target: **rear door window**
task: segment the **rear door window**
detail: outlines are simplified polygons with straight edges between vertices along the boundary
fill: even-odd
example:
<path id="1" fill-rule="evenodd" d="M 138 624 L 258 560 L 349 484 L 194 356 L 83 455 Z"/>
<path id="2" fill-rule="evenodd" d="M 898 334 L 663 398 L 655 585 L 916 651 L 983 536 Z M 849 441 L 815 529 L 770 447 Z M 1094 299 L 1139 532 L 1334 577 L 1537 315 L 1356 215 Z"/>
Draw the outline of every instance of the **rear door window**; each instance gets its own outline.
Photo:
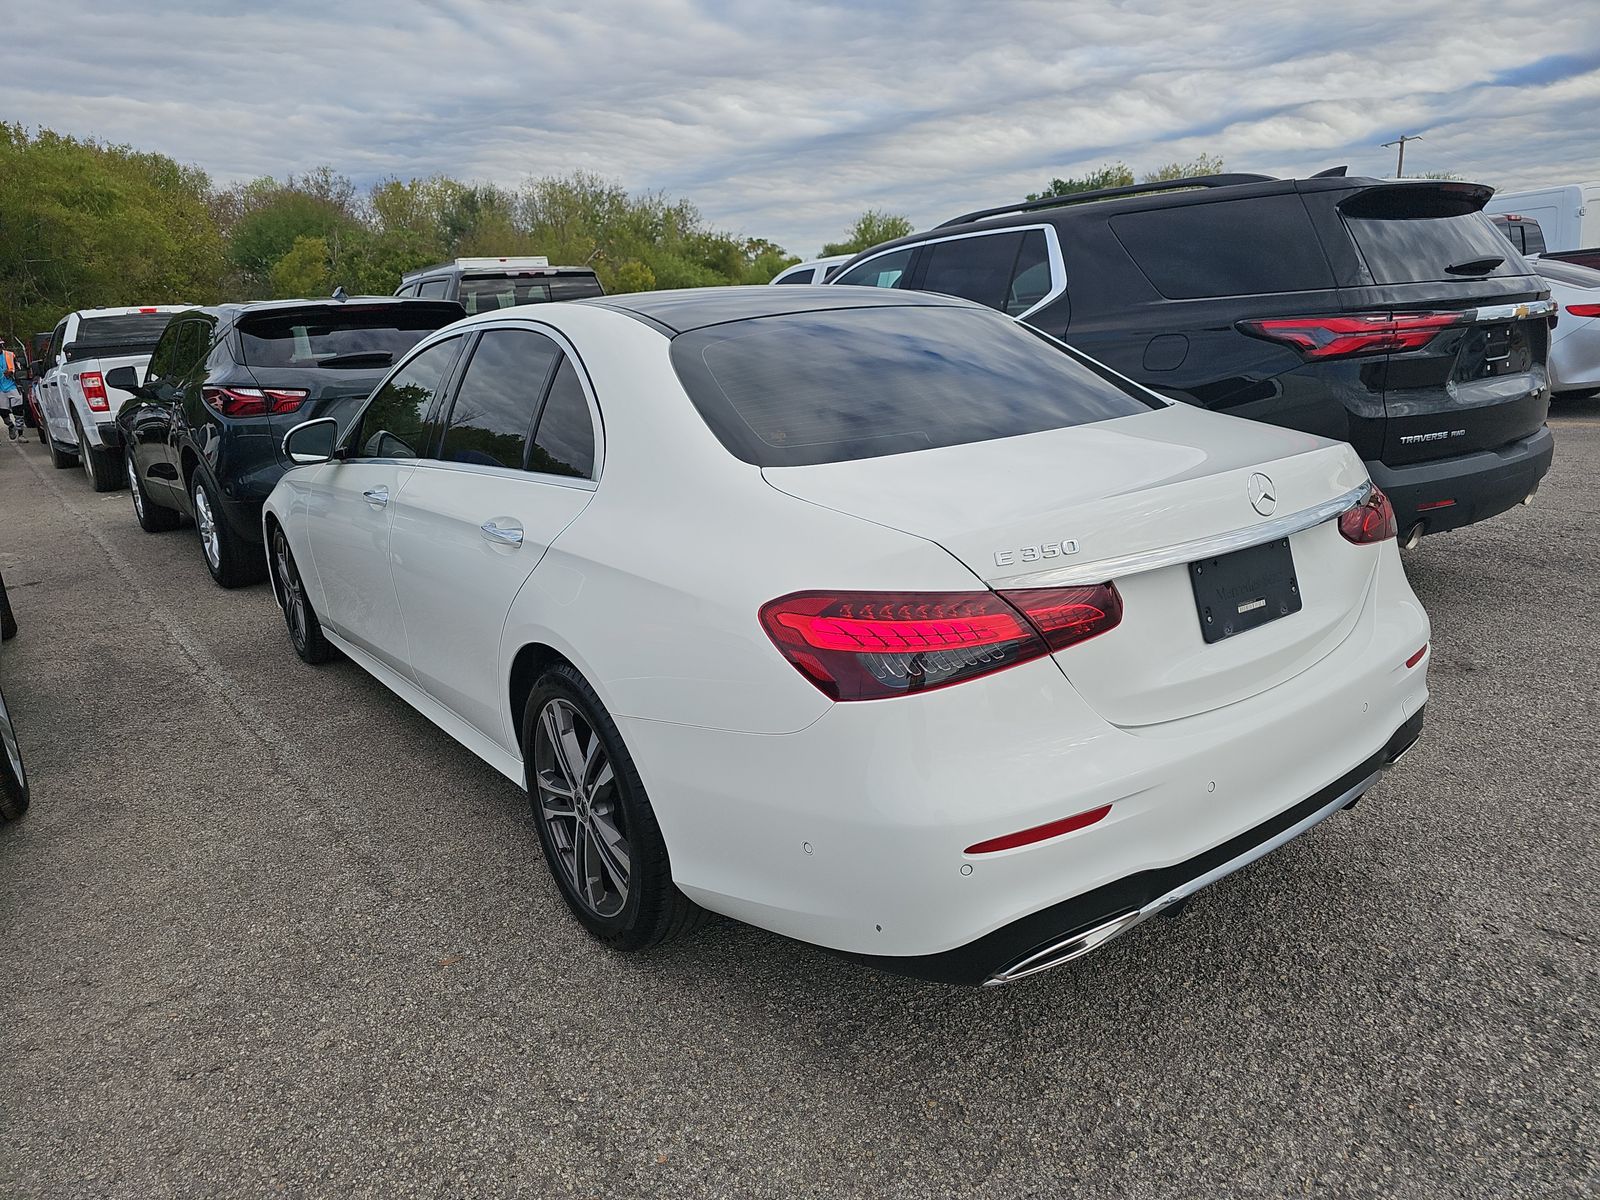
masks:
<path id="1" fill-rule="evenodd" d="M 596 441 L 593 420 L 585 392 L 572 361 L 564 357 L 557 370 L 540 418 L 528 464 L 530 472 L 593 479 Z"/>
<path id="2" fill-rule="evenodd" d="M 1042 302 L 1053 289 L 1054 281 L 1046 235 L 1042 230 L 1029 230 L 1025 235 L 1019 250 L 1007 294 L 1004 310 L 1010 316 L 1021 316 Z"/>
<path id="3" fill-rule="evenodd" d="M 456 390 L 439 455 L 443 461 L 518 469 L 523 468 L 529 437 L 550 372 L 560 357 L 560 348 L 549 337 L 527 330 L 498 329 L 482 334 Z"/>
<path id="4" fill-rule="evenodd" d="M 894 288 L 905 287 L 904 277 L 915 247 L 907 247 L 873 257 L 844 272 L 832 282 L 837 284 Z"/>
<path id="5" fill-rule="evenodd" d="M 450 337 L 421 351 L 380 386 L 352 427 L 347 443 L 360 458 L 414 458 L 427 456 L 430 439 L 427 434 L 432 411 L 461 347 L 462 337 Z"/>
<path id="6" fill-rule="evenodd" d="M 671 362 L 698 411 L 731 454 L 758 466 L 791 466 L 853 460 L 1022 435 L 1144 412 L 1162 405 L 1038 333 L 999 314 L 966 307 L 898 306 L 793 313 L 719 324 L 680 335 L 672 342 Z"/>
<path id="7" fill-rule="evenodd" d="M 1108 222 L 1113 234 L 1151 284 L 1164 298 L 1180 299 L 1278 293 L 1332 288 L 1333 275 L 1299 195 L 1280 195 L 1158 208 L 1111 217 Z"/>
<path id="8" fill-rule="evenodd" d="M 1024 241 L 1021 231 L 965 237 L 932 243 L 926 246 L 926 256 L 920 290 L 956 296 L 996 309 L 1005 308 L 1017 257 Z"/>

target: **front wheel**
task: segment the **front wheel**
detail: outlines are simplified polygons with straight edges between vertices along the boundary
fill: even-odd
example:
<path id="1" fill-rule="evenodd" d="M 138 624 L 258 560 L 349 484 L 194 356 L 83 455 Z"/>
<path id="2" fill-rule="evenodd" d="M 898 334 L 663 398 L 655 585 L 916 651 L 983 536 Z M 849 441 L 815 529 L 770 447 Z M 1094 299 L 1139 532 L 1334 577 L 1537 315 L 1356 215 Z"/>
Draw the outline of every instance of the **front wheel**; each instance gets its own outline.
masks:
<path id="1" fill-rule="evenodd" d="M 169 531 L 177 527 L 181 520 L 181 514 L 176 510 L 154 503 L 150 498 L 139 476 L 135 460 L 131 448 L 126 453 L 124 468 L 128 479 L 135 515 L 142 529 L 150 534 Z"/>
<path id="2" fill-rule="evenodd" d="M 594 937 L 618 950 L 637 951 L 667 941 L 701 925 L 708 915 L 674 886 L 665 842 L 637 770 L 616 726 L 587 682 L 570 664 L 562 663 L 546 671 L 536 683 L 524 711 L 522 736 L 530 800 L 546 861 L 570 910 Z"/>
<path id="3" fill-rule="evenodd" d="M 215 582 L 225 588 L 233 588 L 260 581 L 264 570 L 264 555 L 253 553 L 224 517 L 216 492 L 203 470 L 197 468 L 192 481 L 191 499 L 204 560 Z"/>
<path id="4" fill-rule="evenodd" d="M 3 694 L 0 691 L 0 820 L 8 821 L 20 818 L 29 806 L 30 792 L 26 770 Z"/>
<path id="5" fill-rule="evenodd" d="M 306 590 L 283 530 L 279 528 L 274 531 L 273 542 L 272 568 L 276 577 L 280 602 L 295 650 L 305 662 L 315 665 L 329 661 L 332 648 L 324 636 L 320 622 L 306 595 Z"/>

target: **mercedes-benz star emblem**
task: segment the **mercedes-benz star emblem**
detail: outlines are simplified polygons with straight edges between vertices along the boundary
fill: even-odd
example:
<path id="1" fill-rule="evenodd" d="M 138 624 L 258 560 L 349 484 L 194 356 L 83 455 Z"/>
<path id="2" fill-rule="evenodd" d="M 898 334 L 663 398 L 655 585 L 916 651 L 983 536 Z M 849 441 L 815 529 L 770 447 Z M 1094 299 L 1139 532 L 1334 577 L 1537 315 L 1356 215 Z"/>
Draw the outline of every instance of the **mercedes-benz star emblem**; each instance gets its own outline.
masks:
<path id="1" fill-rule="evenodd" d="M 1248 485 L 1248 495 L 1253 507 L 1261 516 L 1269 516 L 1275 511 L 1277 503 L 1275 486 L 1270 478 L 1263 473 L 1257 472 L 1250 477 Z"/>

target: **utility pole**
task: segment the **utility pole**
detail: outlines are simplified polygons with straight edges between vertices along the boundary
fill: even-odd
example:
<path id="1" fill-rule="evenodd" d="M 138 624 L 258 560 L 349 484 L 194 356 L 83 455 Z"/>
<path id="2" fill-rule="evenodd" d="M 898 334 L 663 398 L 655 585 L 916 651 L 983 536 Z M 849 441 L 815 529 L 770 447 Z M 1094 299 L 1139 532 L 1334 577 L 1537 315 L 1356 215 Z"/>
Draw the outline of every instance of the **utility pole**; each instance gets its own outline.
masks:
<path id="1" fill-rule="evenodd" d="M 1398 158 L 1396 172 L 1396 178 L 1403 178 L 1403 169 L 1405 149 L 1405 144 L 1409 141 L 1423 140 L 1421 135 L 1407 135 L 1403 134 L 1395 141 L 1381 144 L 1381 148 L 1398 147 Z"/>

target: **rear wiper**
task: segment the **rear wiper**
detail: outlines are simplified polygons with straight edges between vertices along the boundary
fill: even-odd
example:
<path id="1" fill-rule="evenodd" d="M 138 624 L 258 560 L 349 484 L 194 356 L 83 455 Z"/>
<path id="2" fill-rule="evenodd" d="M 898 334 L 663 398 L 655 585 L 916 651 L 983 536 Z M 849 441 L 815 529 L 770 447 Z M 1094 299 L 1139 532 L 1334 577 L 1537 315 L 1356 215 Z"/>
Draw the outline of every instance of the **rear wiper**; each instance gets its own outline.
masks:
<path id="1" fill-rule="evenodd" d="M 1488 274 L 1505 262 L 1504 256 L 1496 257 L 1491 256 L 1448 265 L 1445 269 L 1448 273 L 1466 276 L 1480 276 Z"/>
<path id="2" fill-rule="evenodd" d="M 316 367 L 343 366 L 389 366 L 393 360 L 393 353 L 389 351 L 368 351 L 366 352 L 354 352 L 329 356 L 317 359 L 315 363 Z"/>

